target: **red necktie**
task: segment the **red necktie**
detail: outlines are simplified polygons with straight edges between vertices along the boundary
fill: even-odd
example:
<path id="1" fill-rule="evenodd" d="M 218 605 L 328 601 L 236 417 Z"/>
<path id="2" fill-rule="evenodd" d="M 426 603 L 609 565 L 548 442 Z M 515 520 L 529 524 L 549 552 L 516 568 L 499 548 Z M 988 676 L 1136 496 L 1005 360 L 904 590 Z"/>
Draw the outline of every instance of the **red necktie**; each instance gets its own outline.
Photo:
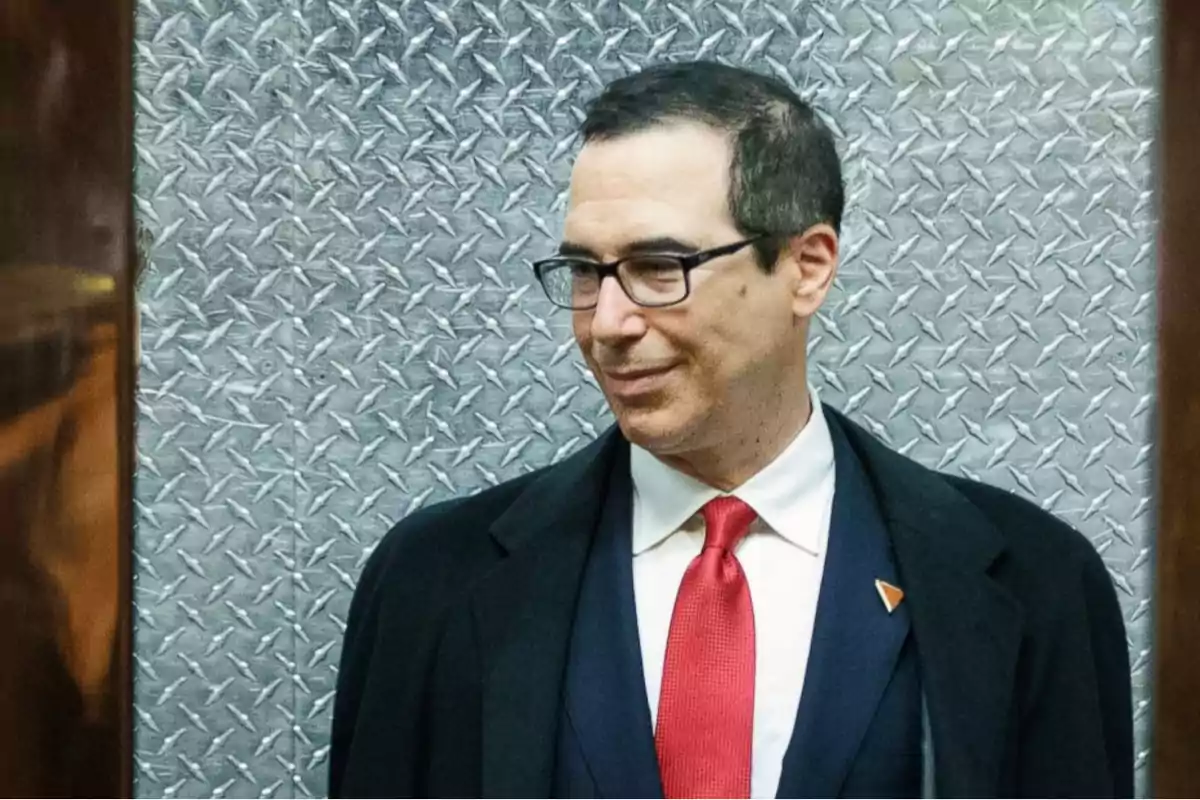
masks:
<path id="1" fill-rule="evenodd" d="M 754 510 L 735 497 L 719 497 L 701 509 L 707 526 L 704 549 L 690 564 L 680 584 L 669 630 L 655 736 L 665 798 L 746 798 L 750 797 L 755 675 L 755 638 L 753 608 L 745 574 L 732 551 L 756 517 Z"/>

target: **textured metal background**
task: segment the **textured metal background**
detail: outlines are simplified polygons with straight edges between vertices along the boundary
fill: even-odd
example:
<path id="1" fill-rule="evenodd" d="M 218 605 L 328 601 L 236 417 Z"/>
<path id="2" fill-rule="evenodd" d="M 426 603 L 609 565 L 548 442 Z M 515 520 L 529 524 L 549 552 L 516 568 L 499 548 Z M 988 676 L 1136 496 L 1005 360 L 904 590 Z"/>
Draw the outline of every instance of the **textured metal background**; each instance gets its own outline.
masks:
<path id="1" fill-rule="evenodd" d="M 1155 89 L 1154 5 L 1134 0 L 819 0 L 528 2 L 523 0 L 140 0 L 137 48 L 137 212 L 155 241 L 145 294 L 137 554 L 137 772 L 141 796 L 306 796 L 324 793 L 329 717 L 343 616 L 360 567 L 381 533 L 413 508 L 476 489 L 563 456 L 609 424 L 602 398 L 576 359 L 565 314 L 550 311 L 525 264 L 555 245 L 580 104 L 606 80 L 654 60 L 698 56 L 725 59 L 782 75 L 827 112 L 840 138 L 850 183 L 845 262 L 811 347 L 822 396 L 922 463 L 1014 488 L 1084 530 L 1103 553 L 1128 611 L 1138 706 L 1139 764 L 1145 764 L 1150 592 L 1147 465 L 1153 359 L 1151 151 Z"/>

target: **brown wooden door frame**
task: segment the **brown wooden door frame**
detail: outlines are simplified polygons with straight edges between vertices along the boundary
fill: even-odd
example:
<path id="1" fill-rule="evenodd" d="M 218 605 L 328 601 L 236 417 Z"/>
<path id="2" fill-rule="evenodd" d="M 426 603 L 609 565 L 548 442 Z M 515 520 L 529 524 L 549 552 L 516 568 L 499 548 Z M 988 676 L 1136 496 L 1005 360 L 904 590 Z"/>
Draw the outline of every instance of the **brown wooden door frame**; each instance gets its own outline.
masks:
<path id="1" fill-rule="evenodd" d="M 1161 215 L 1158 308 L 1158 385 L 1157 392 L 1155 656 L 1151 795 L 1165 797 L 1200 797 L 1200 603 L 1193 588 L 1200 572 L 1200 466 L 1200 20 L 1200 0 L 1161 0 L 1161 121 L 1158 177 Z M 116 146 L 95 153 L 72 151 L 72 141 L 81 144 L 94 137 L 67 139 L 64 158 L 79 157 L 109 183 L 107 196 L 124 198 L 115 209 L 127 263 L 113 276 L 122 307 L 116 318 L 121 342 L 130 343 L 133 333 L 132 304 L 133 241 L 132 232 L 132 0 L 4 0 L 0 5 L 0 100 L 16 97 L 19 77 L 34 65 L 14 58 L 8 38 L 35 30 L 24 26 L 36 21 L 38 37 L 50 37 L 57 31 L 89 68 L 68 72 L 69 92 L 89 94 L 91 108 L 74 125 L 97 126 Z M 133 453 L 132 440 L 134 362 L 130 357 L 118 359 L 119 413 L 120 514 L 118 547 L 121 591 L 117 665 L 112 686 L 117 695 L 118 734 L 106 756 L 115 759 L 115 784 L 89 787 L 91 796 L 129 796 L 133 786 L 130 600 Z M 79 232 L 80 219 L 68 216 L 54 202 L 9 204 L 0 196 L 0 230 Z M 0 195 L 16 198 L 18 185 L 0 181 Z M 51 5 L 59 12 L 49 26 L 41 16 Z M 48 242 L 48 233 L 27 244 L 33 251 Z M 8 122 L 0 115 L 0 129 L 9 134 Z M 38 149 L 36 141 L 18 144 Z M 15 227 L 15 214 L 25 218 Z"/>
<path id="2" fill-rule="evenodd" d="M 1160 254 L 1158 274 L 1158 356 L 1155 489 L 1157 502 L 1153 722 L 1151 796 L 1200 798 L 1200 594 L 1200 425 L 1200 0 L 1162 0 L 1160 45 L 1162 58 L 1159 162 L 1157 172 L 1160 195 Z"/>
<path id="3" fill-rule="evenodd" d="M 134 454 L 134 297 L 132 61 L 133 0 L 0 0 L 0 645 L 0 796 L 129 797 L 133 792 L 132 679 L 132 497 Z"/>

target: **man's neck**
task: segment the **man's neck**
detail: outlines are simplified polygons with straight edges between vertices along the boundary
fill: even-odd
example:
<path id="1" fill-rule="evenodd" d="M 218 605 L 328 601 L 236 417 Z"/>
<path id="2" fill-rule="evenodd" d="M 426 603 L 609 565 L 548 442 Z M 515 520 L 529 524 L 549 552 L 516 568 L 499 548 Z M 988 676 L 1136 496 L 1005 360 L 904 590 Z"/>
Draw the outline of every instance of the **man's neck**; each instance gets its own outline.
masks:
<path id="1" fill-rule="evenodd" d="M 812 401 L 806 388 L 801 394 L 801 402 L 779 409 L 779 413 L 757 418 L 762 421 L 753 428 L 736 431 L 718 446 L 691 452 L 659 457 L 664 463 L 720 491 L 732 491 L 743 484 L 777 458 L 804 428 L 812 414 Z"/>

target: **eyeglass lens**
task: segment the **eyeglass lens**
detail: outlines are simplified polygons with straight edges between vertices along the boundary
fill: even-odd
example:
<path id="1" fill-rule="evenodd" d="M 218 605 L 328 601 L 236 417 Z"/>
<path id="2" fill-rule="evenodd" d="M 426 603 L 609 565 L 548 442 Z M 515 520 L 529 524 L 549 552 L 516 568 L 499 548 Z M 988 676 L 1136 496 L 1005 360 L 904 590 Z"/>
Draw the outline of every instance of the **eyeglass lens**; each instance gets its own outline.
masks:
<path id="1" fill-rule="evenodd" d="M 647 306 L 665 305 L 681 301 L 687 294 L 686 272 L 678 259 L 668 256 L 644 256 L 622 262 L 618 267 L 618 277 L 623 289 L 634 302 Z M 596 266 L 591 262 L 579 259 L 564 259 L 543 270 L 542 281 L 549 298 L 558 305 L 577 309 L 592 307 L 598 300 L 601 282 Z"/>

